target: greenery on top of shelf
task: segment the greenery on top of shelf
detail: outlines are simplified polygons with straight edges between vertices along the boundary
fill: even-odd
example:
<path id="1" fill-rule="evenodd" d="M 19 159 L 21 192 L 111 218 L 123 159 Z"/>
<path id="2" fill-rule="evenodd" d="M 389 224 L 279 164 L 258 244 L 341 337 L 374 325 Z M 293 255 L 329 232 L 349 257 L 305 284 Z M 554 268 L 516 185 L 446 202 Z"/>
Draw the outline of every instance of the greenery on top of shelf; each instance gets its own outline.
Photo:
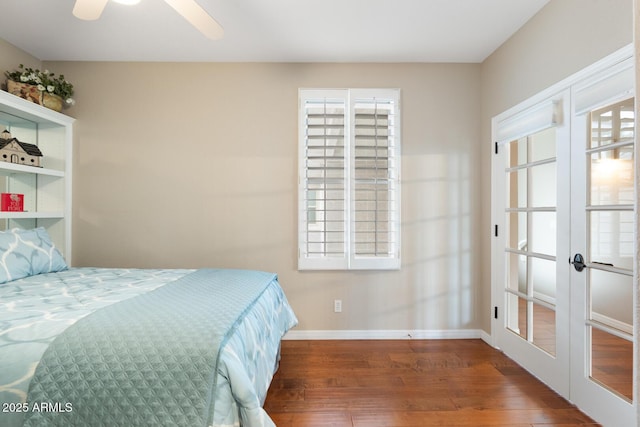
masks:
<path id="1" fill-rule="evenodd" d="M 39 91 L 57 95 L 61 97 L 68 104 L 73 105 L 75 102 L 72 97 L 74 93 L 74 88 L 72 84 L 65 79 L 64 75 L 61 74 L 57 76 L 48 70 L 42 71 L 28 67 L 25 68 L 23 64 L 19 64 L 19 70 L 7 71 L 5 73 L 6 78 L 14 81 L 33 85 L 37 87 Z"/>

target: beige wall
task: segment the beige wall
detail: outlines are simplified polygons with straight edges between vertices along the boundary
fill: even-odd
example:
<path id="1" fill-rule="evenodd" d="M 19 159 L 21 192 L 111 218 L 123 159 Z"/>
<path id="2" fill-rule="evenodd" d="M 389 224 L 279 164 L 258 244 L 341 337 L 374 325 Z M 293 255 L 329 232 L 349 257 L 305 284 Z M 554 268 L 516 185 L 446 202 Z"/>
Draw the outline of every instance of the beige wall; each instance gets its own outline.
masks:
<path id="1" fill-rule="evenodd" d="M 476 163 L 479 153 L 480 66 L 476 64 L 184 64 L 158 63 L 63 63 L 47 63 L 48 68 L 65 74 L 76 86 L 77 106 L 68 112 L 78 118 L 74 174 L 74 259 L 76 265 L 151 267 L 219 267 L 264 269 L 277 272 L 300 321 L 299 330 L 407 330 L 477 328 L 480 323 L 476 305 L 481 283 L 476 279 L 480 181 Z M 402 270 L 390 272 L 298 272 L 296 268 L 297 220 L 297 92 L 300 87 L 390 87 L 402 90 Z M 333 314 L 333 299 L 343 299 L 343 314 Z"/>
<path id="2" fill-rule="evenodd" d="M 18 68 L 19 64 L 22 64 L 26 67 L 37 68 L 41 68 L 41 61 L 9 43 L 1 39 L 0 40 L 0 80 L 4 86 L 5 71 L 12 71 Z"/>
<path id="3" fill-rule="evenodd" d="M 488 58 L 481 65 L 481 91 L 482 95 L 481 124 L 482 131 L 480 140 L 482 145 L 480 160 L 482 199 L 489 202 L 491 193 L 490 183 L 492 146 L 491 135 L 491 118 L 577 72 L 632 42 L 633 32 L 633 0 L 552 0 L 519 31 Z M 479 261 L 482 268 L 479 278 L 483 284 L 479 307 L 482 313 L 491 313 L 490 264 L 490 233 L 481 233 L 482 254 Z M 481 210 L 481 228 L 486 231 L 491 229 L 489 204 Z M 490 331 L 490 316 L 481 316 L 483 330 Z"/>

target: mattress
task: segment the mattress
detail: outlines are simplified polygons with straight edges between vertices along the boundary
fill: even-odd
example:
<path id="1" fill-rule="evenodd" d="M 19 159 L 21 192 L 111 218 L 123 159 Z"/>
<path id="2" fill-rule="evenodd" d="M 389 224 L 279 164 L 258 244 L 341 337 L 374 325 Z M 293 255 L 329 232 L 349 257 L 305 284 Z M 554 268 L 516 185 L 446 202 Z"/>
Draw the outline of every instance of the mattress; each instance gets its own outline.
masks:
<path id="1" fill-rule="evenodd" d="M 0 284 L 0 403 L 0 426 L 38 425 L 113 425 L 124 419 L 131 425 L 272 426 L 272 422 L 261 407 L 277 363 L 280 338 L 298 322 L 275 276 L 261 273 L 263 284 L 250 296 L 238 285 L 237 275 L 258 274 L 242 270 L 128 269 L 75 268 L 59 272 L 35 275 Z M 126 363 L 116 358 L 126 351 L 112 349 L 113 342 L 105 344 L 107 348 L 96 348 L 104 343 L 88 342 L 94 334 L 97 341 L 105 341 L 108 329 L 121 321 L 126 332 L 113 332 L 114 337 L 130 334 L 126 325 L 149 323 L 147 333 L 142 328 L 142 337 L 159 334 L 158 342 L 149 345 L 164 346 L 163 341 L 172 341 L 176 335 L 192 335 L 191 340 L 176 346 L 188 348 L 195 346 L 208 354 L 202 360 L 213 373 L 202 385 L 209 388 L 206 393 L 189 391 L 190 384 L 176 385 L 185 366 L 162 362 L 162 370 L 176 370 L 158 375 L 139 364 L 120 369 Z M 146 309 L 146 301 L 164 293 L 165 308 L 148 308 L 165 325 L 172 323 L 170 312 L 183 295 L 191 292 L 201 278 L 211 281 L 232 282 L 244 299 L 237 303 L 208 295 L 206 304 L 197 304 L 198 294 L 183 302 L 183 313 L 174 314 L 179 321 L 196 310 L 189 307 L 202 306 L 204 314 L 222 312 L 227 316 L 227 329 L 208 336 L 208 327 L 200 336 L 190 331 L 204 329 L 202 319 L 192 326 L 179 325 L 184 334 L 169 331 L 165 336 L 153 322 L 140 317 Z M 136 376 L 156 378 L 160 382 L 151 387 L 156 395 L 144 396 L 143 402 L 135 388 Z M 96 331 L 79 342 L 67 337 L 100 316 L 106 316 Z M 105 371 L 119 378 L 118 392 L 105 395 L 104 378 L 91 385 L 93 377 L 104 376 Z M 93 360 L 110 352 L 115 353 L 112 367 L 92 366 Z M 83 347 L 79 353 L 95 354 L 60 368 L 77 353 L 76 347 Z M 141 353 L 148 360 L 162 351 L 147 346 Z M 176 389 L 186 396 L 180 403 L 175 403 Z M 86 371 L 66 375 L 81 364 Z M 103 412 L 89 408 L 89 402 L 98 403 Z M 66 386 L 56 384 L 62 376 L 68 377 Z M 235 303 L 238 316 L 226 313 Z M 167 394 L 174 401 L 173 406 L 166 403 Z M 185 406 L 184 411 L 176 411 L 175 405 Z M 204 395 L 204 403 L 192 398 Z M 109 321 L 109 316 L 115 316 L 116 321 Z"/>

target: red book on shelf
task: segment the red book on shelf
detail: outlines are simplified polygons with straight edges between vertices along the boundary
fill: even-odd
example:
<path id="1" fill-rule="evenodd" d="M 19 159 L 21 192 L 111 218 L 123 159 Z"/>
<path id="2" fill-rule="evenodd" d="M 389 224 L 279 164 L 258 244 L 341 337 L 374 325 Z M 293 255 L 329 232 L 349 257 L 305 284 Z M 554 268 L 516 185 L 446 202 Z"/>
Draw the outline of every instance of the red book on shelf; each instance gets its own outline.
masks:
<path id="1" fill-rule="evenodd" d="M 24 195 L 15 193 L 0 193 L 0 211 L 9 211 L 20 212 L 24 211 Z"/>

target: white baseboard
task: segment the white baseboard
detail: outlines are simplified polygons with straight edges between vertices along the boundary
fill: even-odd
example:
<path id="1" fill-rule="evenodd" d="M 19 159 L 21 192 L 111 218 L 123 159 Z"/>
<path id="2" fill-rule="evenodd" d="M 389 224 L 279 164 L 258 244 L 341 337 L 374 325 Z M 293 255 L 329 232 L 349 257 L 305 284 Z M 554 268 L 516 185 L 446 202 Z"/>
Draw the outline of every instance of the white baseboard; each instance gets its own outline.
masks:
<path id="1" fill-rule="evenodd" d="M 488 333 L 483 330 L 479 330 L 480 334 L 480 340 L 481 338 L 484 342 L 493 347 L 494 346 L 494 342 L 492 337 L 490 333 Z"/>
<path id="2" fill-rule="evenodd" d="M 285 335 L 283 339 L 288 340 L 355 340 L 368 339 L 372 340 L 405 339 L 482 339 L 489 343 L 490 336 L 481 330 L 471 329 L 456 330 L 454 330 L 291 330 Z"/>

